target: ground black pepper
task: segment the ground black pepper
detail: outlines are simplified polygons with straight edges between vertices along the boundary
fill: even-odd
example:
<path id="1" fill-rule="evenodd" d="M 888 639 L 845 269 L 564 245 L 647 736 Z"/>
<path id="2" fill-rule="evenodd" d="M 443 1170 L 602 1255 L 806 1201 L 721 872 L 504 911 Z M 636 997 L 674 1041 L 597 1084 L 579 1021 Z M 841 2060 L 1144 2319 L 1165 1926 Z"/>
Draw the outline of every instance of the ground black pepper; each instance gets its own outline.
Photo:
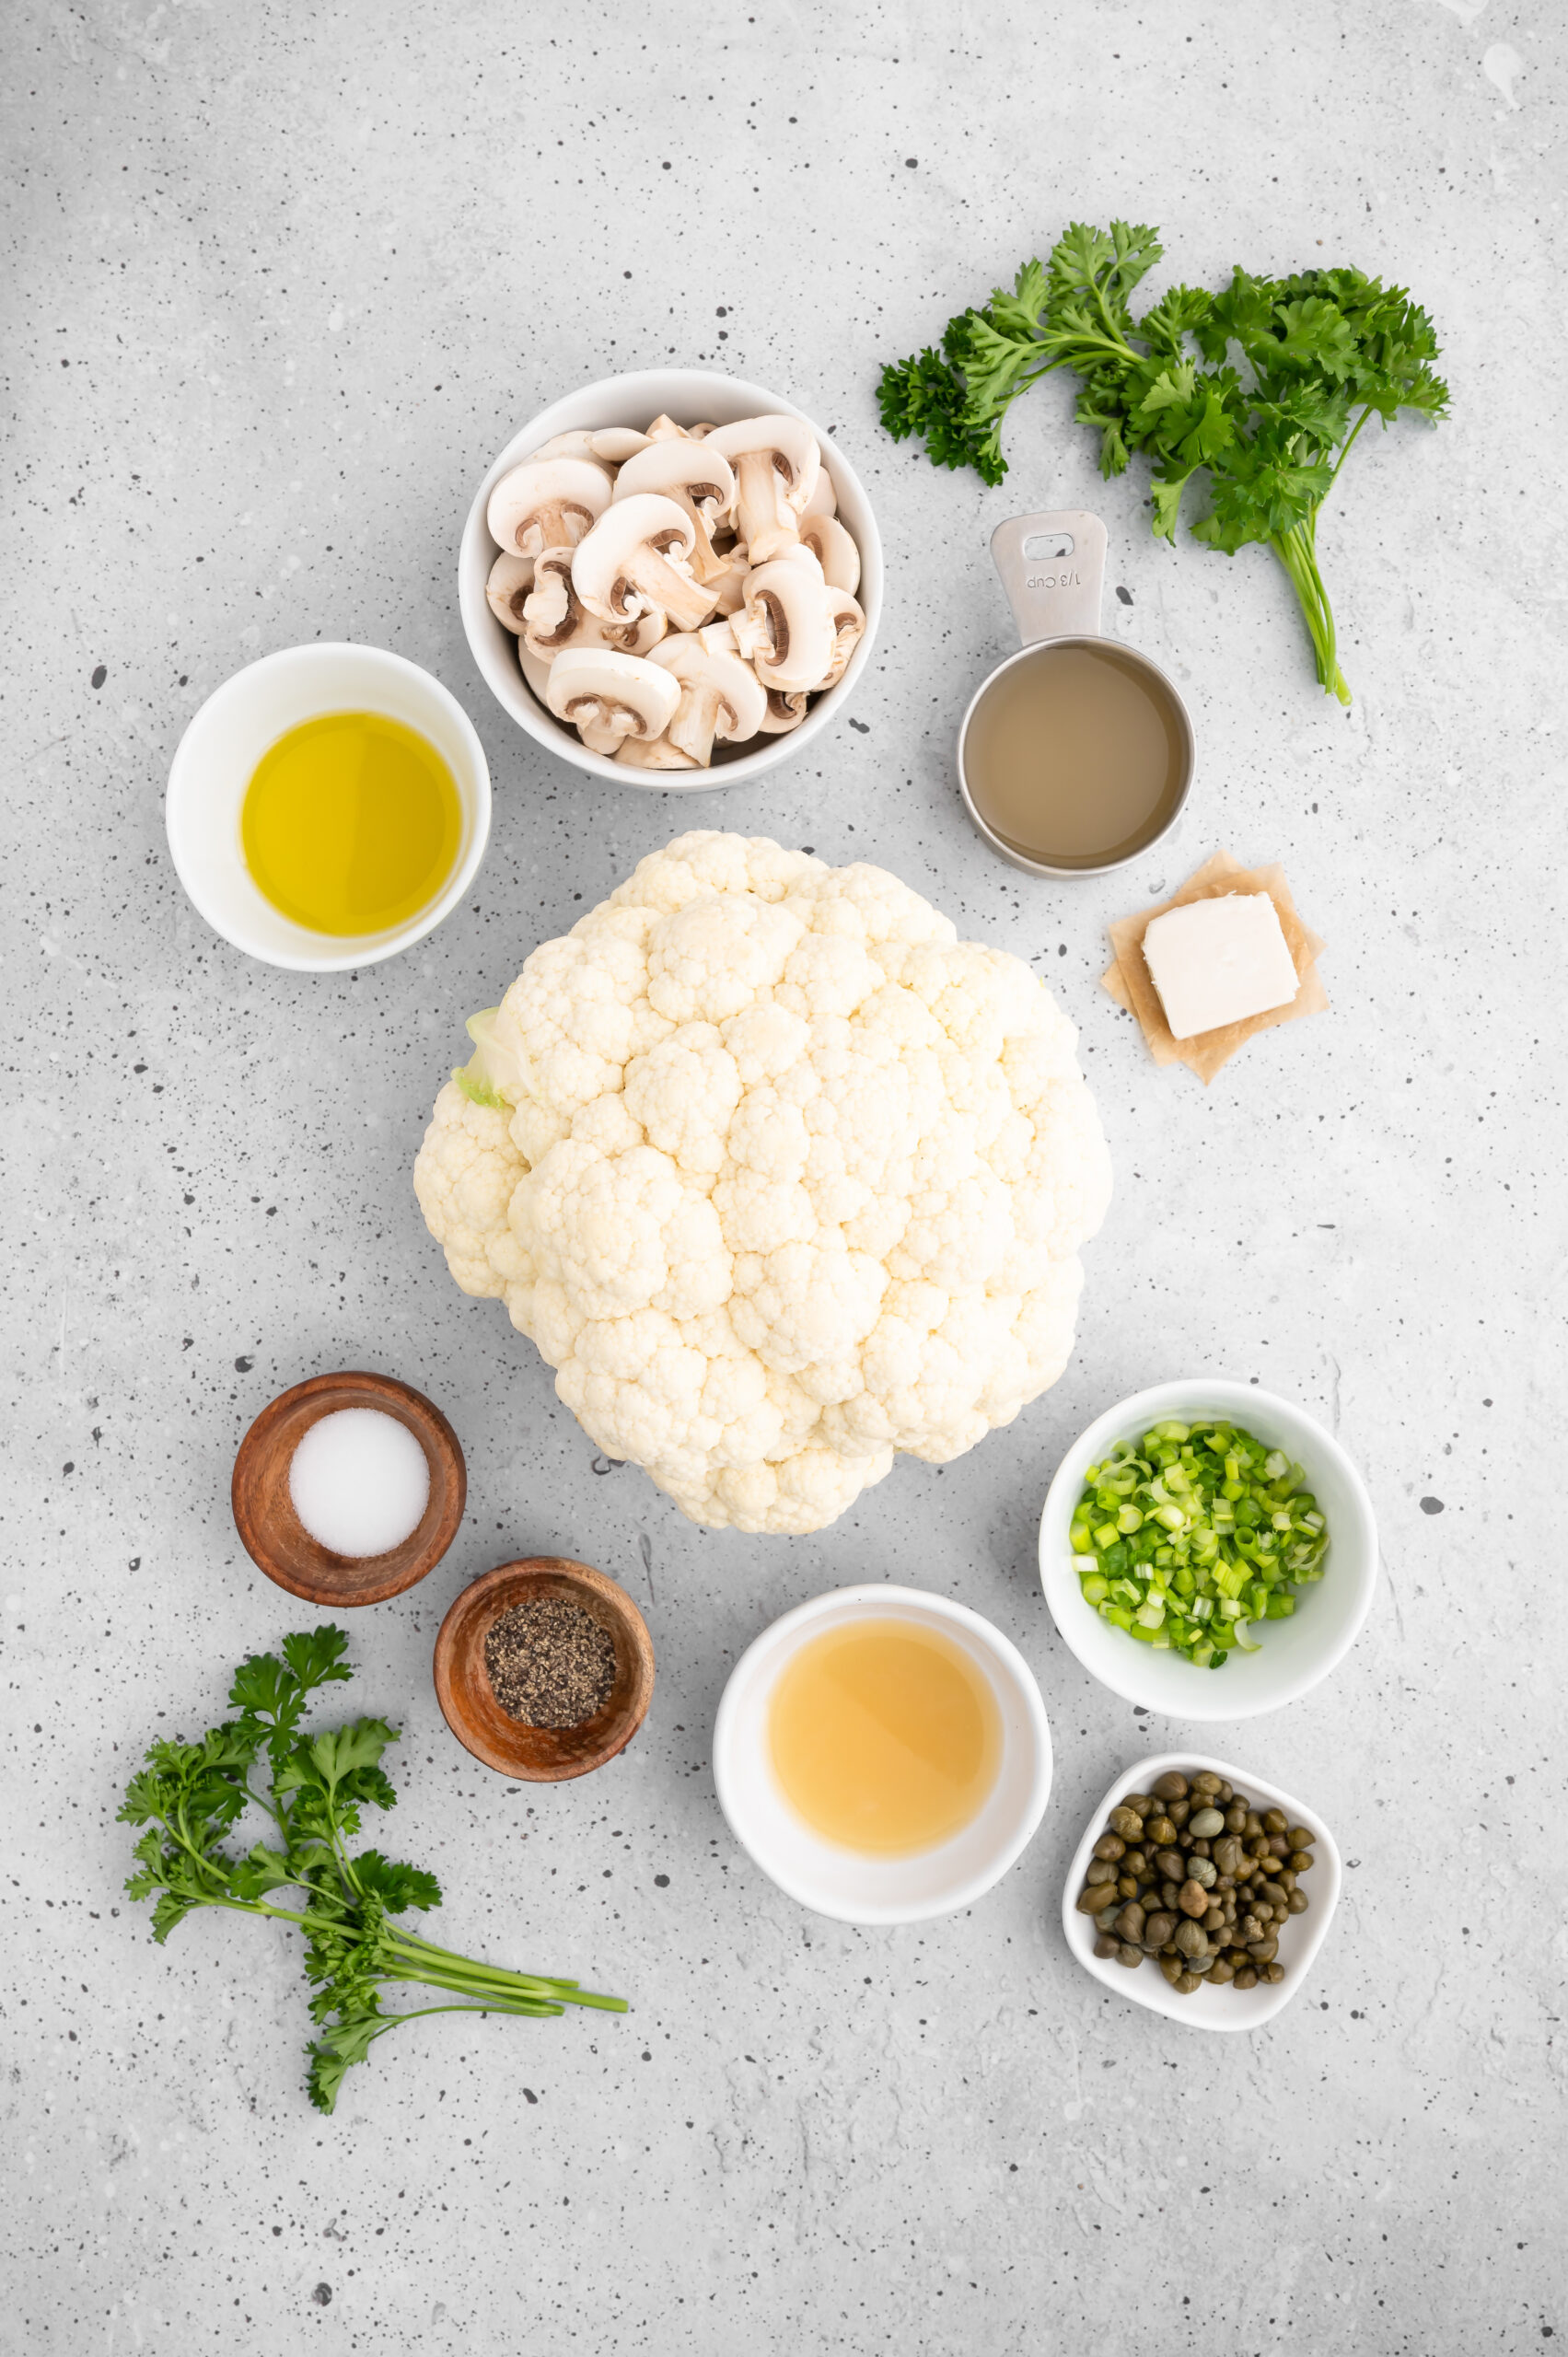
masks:
<path id="1" fill-rule="evenodd" d="M 615 1678 L 616 1660 L 612 1637 L 581 1606 L 566 1597 L 545 1596 L 514 1607 L 498 1617 L 485 1635 L 485 1668 L 497 1703 L 511 1719 L 534 1727 L 563 1729 L 579 1726 L 596 1715 L 610 1695 Z"/>

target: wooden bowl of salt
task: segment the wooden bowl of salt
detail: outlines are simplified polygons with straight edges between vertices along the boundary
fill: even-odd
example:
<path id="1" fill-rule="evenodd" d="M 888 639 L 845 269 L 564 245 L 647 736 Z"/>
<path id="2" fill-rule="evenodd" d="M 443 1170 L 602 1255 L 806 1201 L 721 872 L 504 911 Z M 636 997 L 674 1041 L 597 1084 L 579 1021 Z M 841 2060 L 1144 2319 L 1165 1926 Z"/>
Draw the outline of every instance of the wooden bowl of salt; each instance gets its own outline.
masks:
<path id="1" fill-rule="evenodd" d="M 455 1599 L 443 1622 L 434 1652 L 434 1678 L 438 1703 L 452 1733 L 473 1756 L 500 1773 L 531 1782 L 566 1781 L 590 1772 L 623 1751 L 646 1715 L 656 1672 L 651 1637 L 637 1606 L 616 1581 L 573 1558 L 541 1557 L 516 1560 L 480 1576 Z"/>
<path id="2" fill-rule="evenodd" d="M 274 1399 L 250 1427 L 235 1461 L 231 1491 L 234 1521 L 249 1554 L 274 1584 L 315 1605 L 354 1608 L 385 1600 L 420 1582 L 446 1554 L 460 1527 L 466 1501 L 466 1467 L 459 1441 L 445 1415 L 424 1395 L 394 1378 L 374 1373 L 347 1371 L 311 1377 Z"/>

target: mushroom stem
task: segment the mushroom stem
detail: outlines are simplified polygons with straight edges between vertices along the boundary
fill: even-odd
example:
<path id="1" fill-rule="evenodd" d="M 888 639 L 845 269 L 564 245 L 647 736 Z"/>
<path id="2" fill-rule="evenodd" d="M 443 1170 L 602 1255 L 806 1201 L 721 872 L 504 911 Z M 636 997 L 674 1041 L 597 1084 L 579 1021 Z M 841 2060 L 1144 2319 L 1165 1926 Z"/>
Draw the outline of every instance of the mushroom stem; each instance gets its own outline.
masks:
<path id="1" fill-rule="evenodd" d="M 674 562 L 667 552 L 678 544 L 673 535 L 656 535 L 633 551 L 610 593 L 610 602 L 619 619 L 630 619 L 650 607 L 665 613 L 676 631 L 692 632 L 711 614 L 715 600 L 712 589 L 695 582 L 683 563 Z"/>

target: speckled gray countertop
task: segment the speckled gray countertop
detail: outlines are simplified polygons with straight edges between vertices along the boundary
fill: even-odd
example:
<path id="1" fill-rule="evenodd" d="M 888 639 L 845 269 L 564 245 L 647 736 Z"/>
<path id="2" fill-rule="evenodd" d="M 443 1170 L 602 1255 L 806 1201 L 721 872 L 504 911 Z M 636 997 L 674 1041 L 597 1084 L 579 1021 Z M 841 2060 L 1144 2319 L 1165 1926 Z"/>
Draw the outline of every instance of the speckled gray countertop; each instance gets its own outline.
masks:
<path id="1" fill-rule="evenodd" d="M 3 571 L 6 1247 L 4 2243 L 0 2347 L 62 2357 L 296 2351 L 1174 2351 L 1470 2357 L 1563 2333 L 1562 15 L 1543 0 L 244 9 L 17 0 L 5 25 L 7 559 Z M 870 857 L 1047 976 L 1080 1028 L 1119 1185 L 1089 1255 L 1078 1348 L 1060 1384 L 942 1473 L 909 1463 L 810 1540 L 699 1532 L 630 1468 L 606 1470 L 496 1306 L 457 1294 L 410 1187 L 411 1160 L 462 1022 L 643 854 L 692 822 Z M 1338 1675 L 1295 1706 L 1200 1745 L 1297 1793 L 1334 1827 L 1350 1863 L 1328 1947 L 1300 1997 L 1268 2031 L 1213 2041 L 1127 2007 L 1066 1956 L 1055 1919 L 1085 1811 L 1123 1763 L 1199 1735 L 1099 1689 L 1057 1641 L 1037 1590 L 1034 1529 L 1059 1454 L 1099 1408 L 1145 1382 L 1195 1368 L 1254 1376 L 1322 1416 L 1366 1469 L 1387 1575 L 1371 1620 Z M 423 1588 L 353 1621 L 356 1694 L 405 1724 L 396 1833 L 449 1887 L 442 1936 L 628 1992 L 628 2020 L 462 2024 L 410 2032 L 353 2077 L 331 2121 L 301 2090 L 302 1980 L 289 1935 L 204 1916 L 164 1949 L 122 1899 L 118 1792 L 152 1732 L 206 1721 L 239 1655 L 296 1619 L 239 1550 L 226 1507 L 234 1446 L 279 1388 L 344 1364 L 409 1378 L 449 1411 L 469 1453 L 470 1518 Z M 675 801 L 581 781 L 520 737 L 482 691 L 459 633 L 455 540 L 472 484 L 529 412 L 621 366 L 702 359 L 795 396 L 841 436 L 876 502 L 889 555 L 887 623 L 854 726 L 725 798 Z M 1440 328 L 1452 422 L 1363 439 L 1322 533 L 1356 704 L 1346 718 L 1315 691 L 1292 600 L 1270 561 L 1152 541 L 1140 479 L 1106 487 L 1063 379 L 1032 395 L 1007 430 L 1012 477 L 990 493 L 881 435 L 872 389 L 883 360 L 936 331 L 1073 216 L 1159 223 L 1173 278 L 1344 259 L 1410 284 Z M 908 1931 L 860 1933 L 807 1916 L 729 1839 L 707 1757 L 729 1666 L 780 1609 L 826 1586 L 889 1575 L 963 1596 L 1022 1647 L 1040 1678 L 1059 1755 L 1039 1837 L 972 1913 Z M 484 737 L 497 790 L 494 841 L 470 904 L 403 959 L 345 979 L 295 977 L 249 962 L 207 932 L 172 873 L 162 792 L 190 714 L 234 668 L 320 633 L 393 646 L 463 699 Z M 1088 505 L 1107 517 L 1111 628 L 1168 666 L 1191 701 L 1202 772 L 1173 849 L 1071 891 L 996 865 L 967 828 L 950 773 L 953 726 L 974 682 L 1008 643 L 992 526 L 1014 507 Z M 659 1655 L 652 1715 L 613 1767 L 536 1792 L 493 1778 L 438 1720 L 428 1656 L 458 1588 L 523 1551 L 569 1551 L 605 1566 L 645 1609 Z M 1266 1036 L 1206 1091 L 1160 1072 L 1100 989 L 1105 927 L 1217 846 L 1283 864 L 1328 944 L 1332 1013 Z"/>

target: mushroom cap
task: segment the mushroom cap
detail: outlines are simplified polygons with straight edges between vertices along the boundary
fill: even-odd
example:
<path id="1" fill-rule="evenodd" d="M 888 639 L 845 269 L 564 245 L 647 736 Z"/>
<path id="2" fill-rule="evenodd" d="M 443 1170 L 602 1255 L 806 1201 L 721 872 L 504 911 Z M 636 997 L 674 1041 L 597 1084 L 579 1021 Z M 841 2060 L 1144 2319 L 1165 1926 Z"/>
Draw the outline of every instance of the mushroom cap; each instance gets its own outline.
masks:
<path id="1" fill-rule="evenodd" d="M 836 490 L 825 458 L 819 451 L 819 468 L 815 486 L 809 494 L 802 512 L 804 516 L 834 516 L 837 512 Z"/>
<path id="2" fill-rule="evenodd" d="M 624 738 L 614 756 L 617 762 L 628 766 L 659 771 L 686 770 L 698 765 L 691 757 L 673 745 L 666 735 L 652 739 Z"/>
<path id="3" fill-rule="evenodd" d="M 641 492 L 685 500 L 703 512 L 710 526 L 727 517 L 734 502 L 735 476 L 727 459 L 709 443 L 673 439 L 648 443 L 621 467 L 614 497 L 619 501 Z"/>
<path id="4" fill-rule="evenodd" d="M 653 567 L 638 564 L 640 556 L 675 563 L 678 572 L 695 543 L 696 525 L 685 508 L 673 500 L 653 493 L 633 493 L 608 505 L 593 527 L 575 547 L 573 563 L 573 584 L 583 605 L 604 621 L 625 621 L 655 602 L 633 576 Z"/>
<path id="5" fill-rule="evenodd" d="M 520 668 L 528 687 L 538 702 L 548 710 L 548 688 L 551 664 L 534 656 L 528 648 L 525 638 L 519 637 L 517 642 Z"/>
<path id="6" fill-rule="evenodd" d="M 647 438 L 652 441 L 691 438 L 687 430 L 666 413 L 661 413 L 651 422 L 647 431 Z"/>
<path id="7" fill-rule="evenodd" d="M 610 505 L 612 487 L 609 471 L 590 459 L 568 457 L 527 459 L 506 472 L 495 485 L 487 505 L 487 525 L 499 547 L 527 555 L 537 555 L 543 547 L 579 542 Z"/>
<path id="8" fill-rule="evenodd" d="M 856 542 L 835 516 L 819 514 L 803 516 L 799 527 L 799 541 L 817 557 L 828 586 L 853 595 L 858 589 L 861 569 L 860 553 Z"/>
<path id="9" fill-rule="evenodd" d="M 610 427 L 595 431 L 590 437 L 592 456 L 599 462 L 618 467 L 646 446 L 649 437 L 639 430 L 627 427 Z"/>
<path id="10" fill-rule="evenodd" d="M 767 455 L 783 481 L 787 499 L 797 514 L 802 512 L 817 483 L 820 461 L 819 448 L 811 427 L 800 419 L 779 414 L 748 419 L 716 428 L 704 437 L 704 448 L 718 450 L 734 464 L 744 459 Z"/>
<path id="11" fill-rule="evenodd" d="M 801 724 L 807 714 L 808 699 L 804 691 L 786 693 L 774 688 L 766 691 L 764 714 L 759 726 L 759 733 L 767 735 L 787 733 Z"/>
<path id="12" fill-rule="evenodd" d="M 603 648 L 566 649 L 551 665 L 546 698 L 549 708 L 557 717 L 580 726 L 610 730 L 617 735 L 650 738 L 661 735 L 679 705 L 679 684 L 670 672 L 644 658 Z"/>
<path id="13" fill-rule="evenodd" d="M 816 683 L 817 689 L 822 691 L 836 685 L 843 673 L 849 659 L 865 627 L 865 618 L 857 601 L 846 591 L 830 587 L 825 594 L 832 641 L 830 661 L 824 675 Z"/>
<path id="14" fill-rule="evenodd" d="M 543 551 L 533 565 L 533 586 L 522 608 L 523 635 L 531 654 L 547 664 L 569 648 L 607 647 L 643 656 L 665 635 L 665 616 L 655 610 L 624 622 L 607 623 L 588 612 L 576 595 L 572 576 L 575 550 L 563 548 Z"/>
<path id="15" fill-rule="evenodd" d="M 590 429 L 572 429 L 554 435 L 529 455 L 529 461 L 562 457 L 589 460 L 596 456 L 593 448 L 594 435 Z"/>
<path id="16" fill-rule="evenodd" d="M 834 635 L 827 592 L 815 562 L 781 558 L 751 570 L 745 586 L 744 621 L 732 617 L 731 626 L 741 652 L 749 657 L 763 686 L 790 693 L 816 689 L 832 659 Z"/>
<path id="17" fill-rule="evenodd" d="M 534 579 L 535 566 L 534 560 L 504 549 L 497 556 L 487 578 L 486 596 L 492 611 L 506 629 L 519 635 L 524 627 L 523 605 Z"/>
<path id="18" fill-rule="evenodd" d="M 708 766 L 713 742 L 743 743 L 760 730 L 766 705 L 766 692 L 753 668 L 730 646 L 711 643 L 701 633 L 681 633 L 666 638 L 648 658 L 673 675 L 681 687 L 679 705 L 666 732 L 673 744 L 703 766 Z"/>

